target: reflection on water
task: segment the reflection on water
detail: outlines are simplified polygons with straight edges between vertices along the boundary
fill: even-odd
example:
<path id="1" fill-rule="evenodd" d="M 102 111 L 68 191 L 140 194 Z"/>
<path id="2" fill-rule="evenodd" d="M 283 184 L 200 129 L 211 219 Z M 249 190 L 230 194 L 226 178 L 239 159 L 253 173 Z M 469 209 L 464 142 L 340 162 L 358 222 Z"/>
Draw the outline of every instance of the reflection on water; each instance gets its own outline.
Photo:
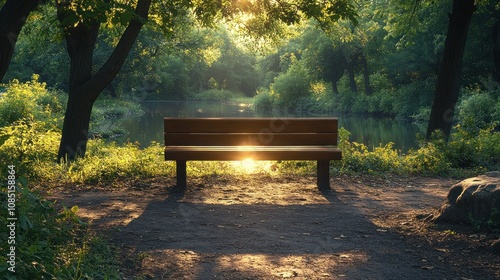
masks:
<path id="1" fill-rule="evenodd" d="M 138 141 L 145 147 L 152 141 L 163 143 L 163 118 L 166 117 L 339 117 L 339 126 L 344 128 L 351 132 L 351 141 L 363 143 L 370 147 L 375 146 L 384 145 L 390 142 L 395 143 L 395 147 L 405 151 L 418 145 L 415 135 L 418 133 L 424 135 L 426 126 L 400 122 L 395 120 L 333 114 L 313 115 L 315 116 L 286 112 L 281 112 L 277 111 L 267 115 L 255 114 L 248 104 L 216 102 L 209 102 L 192 101 L 188 102 L 143 102 L 143 106 L 145 113 L 140 119 L 130 119 L 125 121 L 124 126 L 130 133 L 129 141 L 133 142 Z"/>

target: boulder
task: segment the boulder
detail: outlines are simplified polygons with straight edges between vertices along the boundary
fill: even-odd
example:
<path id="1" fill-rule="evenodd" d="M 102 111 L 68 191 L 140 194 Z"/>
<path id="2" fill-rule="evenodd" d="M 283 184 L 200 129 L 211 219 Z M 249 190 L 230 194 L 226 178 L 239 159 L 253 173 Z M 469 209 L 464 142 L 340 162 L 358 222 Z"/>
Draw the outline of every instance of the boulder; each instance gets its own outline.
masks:
<path id="1" fill-rule="evenodd" d="M 492 252 L 497 255 L 500 255 L 500 239 L 496 240 L 491 246 Z"/>
<path id="2" fill-rule="evenodd" d="M 484 175 L 464 180 L 452 186 L 449 191 L 447 199 L 440 209 L 438 215 L 433 218 L 434 222 L 441 222 L 462 223 L 478 225 L 484 225 L 489 223 L 489 226 L 500 227 L 500 171 L 489 172 Z"/>

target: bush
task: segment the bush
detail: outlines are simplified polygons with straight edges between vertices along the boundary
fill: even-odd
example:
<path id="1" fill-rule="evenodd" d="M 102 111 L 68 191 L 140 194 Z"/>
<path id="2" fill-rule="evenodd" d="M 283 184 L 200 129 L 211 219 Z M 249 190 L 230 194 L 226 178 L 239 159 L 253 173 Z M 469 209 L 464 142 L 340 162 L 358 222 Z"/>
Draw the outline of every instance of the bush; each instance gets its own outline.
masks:
<path id="1" fill-rule="evenodd" d="M 253 102 L 253 107 L 256 112 L 271 112 L 273 108 L 274 104 L 274 97 L 270 92 L 269 90 L 264 90 L 262 91 L 258 91 L 256 96 L 254 97 Z"/>
<path id="2" fill-rule="evenodd" d="M 401 86 L 395 93 L 395 98 L 394 109 L 399 117 L 404 118 L 409 118 L 419 113 L 422 108 L 430 107 L 432 103 L 433 94 L 435 90 L 435 78 L 429 78 L 423 81 L 415 81 L 409 84 Z"/>
<path id="3" fill-rule="evenodd" d="M 389 143 L 384 146 L 375 147 L 371 151 L 366 145 L 349 141 L 350 133 L 343 128 L 339 128 L 339 147 L 342 151 L 343 155 L 343 159 L 340 163 L 336 163 L 340 171 L 345 172 L 357 172 L 376 173 L 391 172 L 400 174 L 406 171 L 403 158 L 400 154 L 399 150 L 393 148 L 393 143 Z"/>
<path id="4" fill-rule="evenodd" d="M 41 121 L 36 121 L 32 119 L 23 119 L 13 123 L 13 125 L 0 128 L 0 162 L 3 173 L 7 165 L 16 165 L 21 173 L 26 176 L 37 176 L 34 168 L 40 162 L 53 162 L 56 158 L 59 143 L 61 136 L 60 132 L 58 128 Z"/>
<path id="5" fill-rule="evenodd" d="M 480 92 L 478 93 L 474 93 L 464 98 L 458 107 L 459 112 L 458 116 L 461 123 L 461 127 L 464 131 L 473 135 L 477 135 L 480 130 L 495 126 L 500 124 L 500 99 L 494 97 L 487 92 Z"/>
<path id="6" fill-rule="evenodd" d="M 435 133 L 433 136 L 433 140 L 429 142 L 425 142 L 425 140 L 421 138 L 421 147 L 417 150 L 410 150 L 405 158 L 405 163 L 409 172 L 414 174 L 435 175 L 444 175 L 449 172 L 451 165 L 447 159 L 445 153 L 447 146 L 442 133 Z"/>
<path id="7" fill-rule="evenodd" d="M 64 114 L 64 108 L 61 94 L 56 91 L 51 91 L 46 88 L 46 84 L 38 82 L 38 75 L 33 75 L 32 81 L 25 83 L 20 83 L 16 79 L 5 86 L 5 92 L 0 94 L 0 127 L 8 125 L 24 118 L 34 118 L 41 120 L 51 121 L 57 123 L 58 119 Z"/>
<path id="8" fill-rule="evenodd" d="M 286 73 L 279 75 L 271 86 L 271 90 L 276 99 L 274 106 L 284 110 L 295 110 L 300 104 L 301 97 L 302 98 L 311 96 L 310 86 L 311 80 L 308 72 L 301 62 L 294 60 L 294 61 Z"/>
<path id="9" fill-rule="evenodd" d="M 451 140 L 445 150 L 446 159 L 450 162 L 451 167 L 456 168 L 467 169 L 500 170 L 500 132 L 495 132 L 492 127 L 480 130 L 476 135 L 471 135 L 468 131 L 463 129 L 459 124 L 456 128 L 457 132 L 452 134 Z"/>

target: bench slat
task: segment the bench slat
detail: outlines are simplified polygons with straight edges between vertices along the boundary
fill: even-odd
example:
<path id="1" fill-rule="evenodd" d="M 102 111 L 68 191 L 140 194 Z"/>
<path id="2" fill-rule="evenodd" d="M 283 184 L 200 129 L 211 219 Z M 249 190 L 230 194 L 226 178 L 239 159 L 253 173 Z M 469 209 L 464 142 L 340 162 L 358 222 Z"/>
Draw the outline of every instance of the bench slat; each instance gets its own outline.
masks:
<path id="1" fill-rule="evenodd" d="M 337 133 L 170 133 L 165 135 L 165 142 L 166 146 L 233 146 L 248 145 L 263 146 L 285 146 L 316 145 L 337 145 Z"/>
<path id="2" fill-rule="evenodd" d="M 222 160 L 241 160 L 247 158 L 251 158 L 255 160 L 342 160 L 342 154 L 339 148 L 331 146 L 323 146 L 319 147 L 309 146 L 281 146 L 277 147 L 267 146 L 215 146 L 211 147 L 201 146 L 182 146 L 168 147 L 165 148 L 165 160 L 211 160 L 215 161 Z"/>
<path id="3" fill-rule="evenodd" d="M 249 118 L 164 118 L 164 127 L 165 133 L 336 133 L 338 129 L 338 120 L 335 118 L 283 118 L 279 119 Z"/>

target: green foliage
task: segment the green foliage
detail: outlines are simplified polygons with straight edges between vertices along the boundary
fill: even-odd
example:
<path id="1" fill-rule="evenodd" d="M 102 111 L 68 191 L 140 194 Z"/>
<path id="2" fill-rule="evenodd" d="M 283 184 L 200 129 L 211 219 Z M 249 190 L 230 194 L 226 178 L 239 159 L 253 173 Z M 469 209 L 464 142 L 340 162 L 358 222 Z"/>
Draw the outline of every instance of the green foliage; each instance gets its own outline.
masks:
<path id="1" fill-rule="evenodd" d="M 445 155 L 445 150 L 447 147 L 442 134 L 437 133 L 433 135 L 433 141 L 425 142 L 421 138 L 421 147 L 417 150 L 410 150 L 405 160 L 409 172 L 414 174 L 435 175 L 445 175 L 450 171 L 451 165 Z"/>
<path id="2" fill-rule="evenodd" d="M 256 96 L 254 97 L 253 102 L 253 109 L 257 112 L 271 112 L 273 108 L 274 102 L 274 97 L 270 92 L 269 90 L 265 90 L 258 91 Z"/>
<path id="3" fill-rule="evenodd" d="M 458 107 L 459 113 L 458 115 L 461 123 L 461 128 L 468 133 L 472 135 L 477 134 L 479 130 L 500 125 L 500 98 L 495 98 L 493 94 L 487 91 L 480 91 L 473 93 L 469 93 L 462 101 Z"/>
<path id="4" fill-rule="evenodd" d="M 38 194 L 30 190 L 27 185 L 27 180 L 20 178 L 16 188 L 16 229 L 15 233 L 16 270 L 14 275 L 8 272 L 7 254 L 4 250 L 9 247 L 5 244 L 0 250 L 0 271 L 10 279 L 118 279 L 120 276 L 115 256 L 107 245 L 98 238 L 90 234 L 85 223 L 76 215 L 79 207 L 75 206 L 70 208 L 62 207 L 61 211 L 55 209 L 60 207 L 44 199 Z M 2 183 L 0 195 L 0 207 L 3 213 L 8 212 L 7 187 Z M 5 226 L 0 229 L 1 240 L 5 241 L 10 234 L 10 229 Z M 0 215 L 0 222 L 4 225 L 8 225 L 7 215 Z M 105 260 L 106 262 L 95 263 L 95 260 Z"/>
<path id="5" fill-rule="evenodd" d="M 61 135 L 58 128 L 54 128 L 53 126 L 41 121 L 36 121 L 32 119 L 22 119 L 9 126 L 0 128 L 0 162 L 3 173 L 8 165 L 16 165 L 21 173 L 27 176 L 36 176 L 33 167 L 40 162 L 50 162 L 55 159 L 58 146 Z"/>
<path id="6" fill-rule="evenodd" d="M 477 134 L 472 135 L 466 130 L 462 129 L 460 125 L 456 126 L 457 133 L 452 134 L 452 138 L 445 150 L 445 154 L 452 167 L 457 168 L 471 169 L 472 168 L 483 168 L 489 170 L 500 170 L 500 132 L 495 132 L 492 127 L 480 130 Z"/>
<path id="7" fill-rule="evenodd" d="M 56 123 L 62 115 L 64 110 L 61 94 L 59 92 L 48 90 L 45 83 L 40 83 L 38 80 L 39 75 L 33 75 L 31 82 L 21 83 L 16 80 L 14 80 L 5 86 L 5 92 L 0 94 L 0 126 L 4 126 L 9 125 L 24 118 L 33 118 L 47 120 Z"/>
<path id="8" fill-rule="evenodd" d="M 271 87 L 273 94 L 276 95 L 276 102 L 275 106 L 285 110 L 293 110 L 297 108 L 302 98 L 311 96 L 310 86 L 311 80 L 307 70 L 299 61 L 295 60 L 290 67 L 287 72 L 282 74 L 277 77 Z"/>
<path id="9" fill-rule="evenodd" d="M 89 141 L 88 146 L 87 154 L 85 158 L 80 158 L 73 162 L 68 164 L 58 164 L 47 162 L 40 162 L 37 166 L 33 166 L 35 172 L 39 178 L 47 181 L 75 183 L 94 183 L 104 181 L 108 181 L 119 178 L 128 178 L 133 177 L 142 178 L 146 177 L 167 176 L 173 174 L 174 170 L 174 166 L 172 162 L 163 161 L 163 146 L 158 143 L 153 143 L 145 149 L 140 149 L 139 144 L 128 143 L 123 145 L 119 145 L 113 142 L 107 143 L 101 139 Z"/>
<path id="10" fill-rule="evenodd" d="M 422 108 L 428 108 L 432 103 L 432 99 L 435 88 L 435 81 L 434 77 L 432 77 L 423 81 L 415 81 L 407 85 L 403 85 L 396 90 L 394 101 L 395 101 L 394 108 L 397 115 L 404 118 L 408 118 L 415 115 L 419 113 Z"/>
<path id="11" fill-rule="evenodd" d="M 369 149 L 366 145 L 349 141 L 350 133 L 343 128 L 339 128 L 339 147 L 342 151 L 343 155 L 343 160 L 339 163 L 335 163 L 339 170 L 343 172 L 363 172 L 371 174 L 377 174 L 386 172 L 397 173 L 403 173 L 407 170 L 404 165 L 404 160 L 399 151 L 393 148 L 393 143 L 389 143 L 384 146 L 374 147 L 373 149 Z"/>
<path id="12" fill-rule="evenodd" d="M 242 95 L 228 90 L 210 89 L 211 90 L 206 90 L 196 94 L 191 99 L 197 100 L 212 101 L 227 101 L 236 99 L 242 97 Z"/>

